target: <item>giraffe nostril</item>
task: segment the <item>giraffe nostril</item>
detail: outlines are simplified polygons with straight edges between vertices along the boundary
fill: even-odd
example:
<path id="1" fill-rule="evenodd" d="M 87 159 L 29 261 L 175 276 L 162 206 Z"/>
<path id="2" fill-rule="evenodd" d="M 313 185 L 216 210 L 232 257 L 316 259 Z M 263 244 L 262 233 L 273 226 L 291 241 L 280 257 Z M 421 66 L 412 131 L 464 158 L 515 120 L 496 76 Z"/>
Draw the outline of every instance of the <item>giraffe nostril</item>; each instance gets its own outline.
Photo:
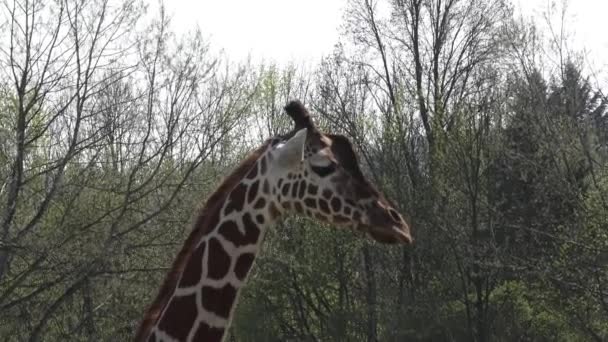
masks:
<path id="1" fill-rule="evenodd" d="M 389 207 L 389 212 L 393 220 L 399 223 L 401 220 L 400 216 L 394 209 L 390 208 Z"/>

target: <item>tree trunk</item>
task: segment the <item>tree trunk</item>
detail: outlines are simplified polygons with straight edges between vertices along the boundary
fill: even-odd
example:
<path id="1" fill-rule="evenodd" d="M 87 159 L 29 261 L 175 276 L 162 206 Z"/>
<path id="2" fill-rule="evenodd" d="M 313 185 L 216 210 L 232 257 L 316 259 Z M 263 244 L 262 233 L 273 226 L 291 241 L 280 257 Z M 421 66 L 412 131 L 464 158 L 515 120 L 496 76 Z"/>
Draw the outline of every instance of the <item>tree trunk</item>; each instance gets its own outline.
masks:
<path id="1" fill-rule="evenodd" d="M 376 305 L 376 282 L 371 252 L 368 246 L 364 246 L 363 251 L 365 272 L 366 274 L 367 290 L 366 294 L 367 310 L 367 342 L 373 342 L 377 341 L 377 328 Z"/>

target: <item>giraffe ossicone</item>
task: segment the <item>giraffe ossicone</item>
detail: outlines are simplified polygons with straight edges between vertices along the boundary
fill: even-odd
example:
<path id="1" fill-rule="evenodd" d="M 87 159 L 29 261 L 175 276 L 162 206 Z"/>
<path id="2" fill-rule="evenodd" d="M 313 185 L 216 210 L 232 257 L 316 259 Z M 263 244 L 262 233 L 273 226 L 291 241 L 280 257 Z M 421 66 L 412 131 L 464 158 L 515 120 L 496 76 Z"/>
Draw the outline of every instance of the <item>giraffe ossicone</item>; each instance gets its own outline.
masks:
<path id="1" fill-rule="evenodd" d="M 222 341 L 228 329 L 240 291 L 246 282 L 266 230 L 288 213 L 295 213 L 338 226 L 345 226 L 364 233 L 379 242 L 408 244 L 412 242 L 409 226 L 387 198 L 373 187 L 360 170 L 356 155 L 348 139 L 340 135 L 322 133 L 314 125 L 306 108 L 298 101 L 291 101 L 285 108 L 286 113 L 294 120 L 295 128 L 284 136 L 269 139 L 241 163 L 210 197 L 196 218 L 192 232 L 184 244 L 152 305 L 148 308 L 136 336 L 135 341 Z"/>

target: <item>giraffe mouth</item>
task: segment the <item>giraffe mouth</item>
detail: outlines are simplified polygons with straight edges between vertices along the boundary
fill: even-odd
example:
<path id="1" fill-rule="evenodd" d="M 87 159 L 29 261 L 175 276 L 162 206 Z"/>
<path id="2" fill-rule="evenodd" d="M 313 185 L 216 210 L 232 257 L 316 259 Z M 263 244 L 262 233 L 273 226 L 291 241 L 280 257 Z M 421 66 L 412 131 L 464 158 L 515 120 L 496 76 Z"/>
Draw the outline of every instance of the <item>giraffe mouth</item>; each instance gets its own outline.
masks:
<path id="1" fill-rule="evenodd" d="M 405 244 L 409 245 L 413 242 L 409 231 L 397 226 L 391 226 L 387 228 L 382 228 L 372 229 L 371 233 L 378 241 L 386 243 L 399 244 Z"/>
<path id="2" fill-rule="evenodd" d="M 396 238 L 400 242 L 404 244 L 411 244 L 413 243 L 413 239 L 409 231 L 409 227 L 405 228 L 395 226 L 391 226 L 391 229 L 390 227 L 391 232 Z"/>
<path id="3" fill-rule="evenodd" d="M 370 225 L 361 225 L 357 228 L 361 231 L 366 233 L 373 239 L 381 243 L 390 244 L 398 244 L 409 245 L 413 243 L 413 239 L 409 231 L 409 226 L 401 227 L 396 225 L 392 225 L 387 227 L 374 226 Z"/>

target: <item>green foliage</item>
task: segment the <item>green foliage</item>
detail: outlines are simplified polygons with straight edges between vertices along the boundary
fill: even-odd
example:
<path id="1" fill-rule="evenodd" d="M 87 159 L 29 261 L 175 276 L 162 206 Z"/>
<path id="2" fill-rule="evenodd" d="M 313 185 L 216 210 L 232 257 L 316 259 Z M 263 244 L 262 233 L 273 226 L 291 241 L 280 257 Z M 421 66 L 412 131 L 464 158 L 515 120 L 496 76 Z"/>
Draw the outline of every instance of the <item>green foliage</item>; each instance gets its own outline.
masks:
<path id="1" fill-rule="evenodd" d="M 214 74 L 221 60 L 208 55 L 199 35 L 170 49 L 164 21 L 155 22 L 139 47 L 142 61 L 136 69 L 92 71 L 95 92 L 83 94 L 79 87 L 52 89 L 63 96 L 42 97 L 32 81 L 22 88 L 0 83 L 0 258 L 6 251 L 8 268 L 0 275 L 0 339 L 10 341 L 34 340 L 119 341 L 131 339 L 146 306 L 151 302 L 189 230 L 196 209 L 243 156 L 266 138 L 287 132 L 293 123 L 282 112 L 283 105 L 292 97 L 304 100 L 322 129 L 350 136 L 367 176 L 407 214 L 416 243 L 411 247 L 380 245 L 351 232 L 293 216 L 266 233 L 264 245 L 236 310 L 230 341 L 608 341 L 608 100 L 587 81 L 582 68 L 568 61 L 553 75 L 546 75 L 534 63 L 533 38 L 509 37 L 509 28 L 498 30 L 496 22 L 478 10 L 479 1 L 456 1 L 454 12 L 447 13 L 446 37 L 484 38 L 476 44 L 459 46 L 468 65 L 442 59 L 445 45 L 437 44 L 439 60 L 431 61 L 433 50 L 424 51 L 418 62 L 403 37 L 410 38 L 411 11 L 399 11 L 406 2 L 393 2 L 391 19 L 371 28 L 369 1 L 351 1 L 348 22 L 355 38 L 353 52 L 341 45 L 313 71 L 294 66 L 262 65 Z M 418 2 L 425 39 L 437 10 L 436 1 Z M 22 160 L 18 161 L 18 120 L 24 118 Z M 82 113 L 81 131 L 76 135 L 74 119 Z M 69 149 L 70 133 L 78 136 L 74 149 Z M 10 182 L 22 164 L 22 180 Z M 12 184 L 18 184 L 19 194 L 11 195 Z M 63 103 L 65 97 L 83 102 Z M 476 36 L 474 28 L 486 30 Z"/>

